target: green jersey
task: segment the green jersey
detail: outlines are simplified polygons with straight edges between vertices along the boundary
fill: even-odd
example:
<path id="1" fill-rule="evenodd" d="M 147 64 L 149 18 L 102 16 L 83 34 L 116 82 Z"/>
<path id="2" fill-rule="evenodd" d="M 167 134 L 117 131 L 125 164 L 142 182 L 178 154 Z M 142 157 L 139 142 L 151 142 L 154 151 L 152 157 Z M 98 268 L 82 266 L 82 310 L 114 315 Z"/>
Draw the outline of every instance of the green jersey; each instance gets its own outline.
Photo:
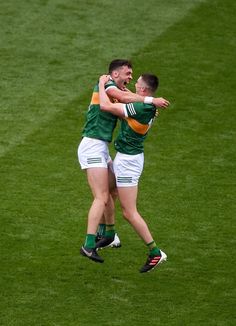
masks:
<path id="1" fill-rule="evenodd" d="M 108 112 L 104 112 L 100 110 L 99 95 L 99 88 L 98 83 L 94 88 L 90 104 L 88 108 L 85 125 L 82 134 L 83 137 L 87 137 L 99 139 L 104 141 L 111 142 L 114 129 L 117 123 L 117 117 Z M 106 91 L 110 87 L 118 87 L 113 80 L 110 80 L 105 86 Z"/>
<path id="2" fill-rule="evenodd" d="M 151 104 L 139 103 L 130 103 L 125 105 L 127 113 L 127 117 L 121 120 L 121 124 L 120 128 L 119 133 L 115 142 L 115 148 L 118 152 L 131 155 L 135 155 L 143 152 L 144 148 L 143 147 L 143 143 L 147 135 L 149 129 L 152 123 L 155 116 L 156 110 L 155 106 Z"/>

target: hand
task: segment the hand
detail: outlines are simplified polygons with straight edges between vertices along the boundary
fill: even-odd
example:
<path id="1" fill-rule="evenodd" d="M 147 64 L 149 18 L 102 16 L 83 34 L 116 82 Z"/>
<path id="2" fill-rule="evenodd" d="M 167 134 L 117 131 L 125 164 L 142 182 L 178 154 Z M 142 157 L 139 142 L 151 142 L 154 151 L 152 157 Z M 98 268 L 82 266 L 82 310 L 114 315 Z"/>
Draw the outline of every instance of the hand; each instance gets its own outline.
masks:
<path id="1" fill-rule="evenodd" d="M 168 107 L 170 103 L 169 101 L 163 98 L 153 98 L 153 104 L 157 107 L 159 107 L 164 109 Z"/>
<path id="2" fill-rule="evenodd" d="M 101 75 L 99 79 L 99 82 L 103 83 L 105 85 L 110 79 L 110 75 Z"/>
<path id="3" fill-rule="evenodd" d="M 157 108 L 155 114 L 155 118 L 157 118 L 159 116 L 159 112 Z"/>

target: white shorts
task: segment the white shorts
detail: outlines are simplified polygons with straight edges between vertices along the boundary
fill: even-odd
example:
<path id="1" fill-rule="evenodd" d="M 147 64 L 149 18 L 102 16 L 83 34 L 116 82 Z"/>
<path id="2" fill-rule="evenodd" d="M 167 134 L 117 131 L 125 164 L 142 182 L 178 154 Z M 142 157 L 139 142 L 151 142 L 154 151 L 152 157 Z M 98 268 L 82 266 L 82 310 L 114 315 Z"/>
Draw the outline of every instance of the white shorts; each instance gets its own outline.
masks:
<path id="1" fill-rule="evenodd" d="M 143 170 L 144 160 L 144 155 L 143 153 L 135 155 L 131 155 L 123 154 L 118 152 L 114 160 L 113 165 L 116 181 L 117 188 L 118 187 L 132 187 L 138 185 L 138 182 Z"/>
<path id="2" fill-rule="evenodd" d="M 78 149 L 78 159 L 81 166 L 81 169 L 85 169 L 97 167 L 107 168 L 109 163 L 111 162 L 111 158 L 109 154 L 108 143 L 104 141 L 97 139 L 92 138 L 84 137 L 80 143 Z"/>

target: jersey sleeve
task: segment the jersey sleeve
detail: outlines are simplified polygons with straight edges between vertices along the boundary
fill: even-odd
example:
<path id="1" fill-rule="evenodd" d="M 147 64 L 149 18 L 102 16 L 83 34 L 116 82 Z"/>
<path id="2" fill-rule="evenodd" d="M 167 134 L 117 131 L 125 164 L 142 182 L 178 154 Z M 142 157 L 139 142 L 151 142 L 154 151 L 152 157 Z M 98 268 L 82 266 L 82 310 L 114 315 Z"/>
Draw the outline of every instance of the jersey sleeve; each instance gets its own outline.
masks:
<path id="1" fill-rule="evenodd" d="M 118 88 L 115 82 L 112 80 L 112 79 L 108 81 L 105 86 L 105 91 L 106 91 L 111 88 Z"/>
<path id="2" fill-rule="evenodd" d="M 143 108 L 143 103 L 129 103 L 125 105 L 127 117 L 135 117 Z"/>

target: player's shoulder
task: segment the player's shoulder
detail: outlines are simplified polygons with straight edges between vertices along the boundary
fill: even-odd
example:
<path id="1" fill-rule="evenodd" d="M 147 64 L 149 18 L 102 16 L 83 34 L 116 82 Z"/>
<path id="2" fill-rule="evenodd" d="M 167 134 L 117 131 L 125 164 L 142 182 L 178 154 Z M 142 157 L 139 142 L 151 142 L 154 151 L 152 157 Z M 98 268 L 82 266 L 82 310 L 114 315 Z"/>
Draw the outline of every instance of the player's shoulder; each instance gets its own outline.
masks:
<path id="1" fill-rule="evenodd" d="M 155 110 L 155 106 L 153 104 L 149 104 L 142 102 L 134 102 L 132 103 L 133 107 L 134 107 L 141 110 L 153 110 L 153 107 Z"/>
<path id="2" fill-rule="evenodd" d="M 105 87 L 106 91 L 109 87 L 110 88 L 114 87 L 117 88 L 117 86 L 114 80 L 111 79 L 106 83 Z"/>
<path id="3" fill-rule="evenodd" d="M 156 111 L 156 107 L 152 104 L 143 103 L 144 105 L 144 110 L 150 112 L 155 112 Z"/>
<path id="4" fill-rule="evenodd" d="M 133 103 L 129 103 L 125 104 L 126 108 L 127 111 L 129 115 L 136 115 L 138 113 L 143 111 L 144 107 L 143 104 L 145 103 L 139 102 L 131 102 Z"/>
<path id="5" fill-rule="evenodd" d="M 99 88 L 99 84 L 97 83 L 94 87 L 93 92 L 98 92 Z"/>
<path id="6" fill-rule="evenodd" d="M 144 114 L 150 113 L 155 114 L 156 110 L 156 108 L 153 104 L 149 104 L 141 102 L 132 102 L 134 103 L 129 103 L 128 107 L 132 109 L 131 110 L 137 113 Z"/>

